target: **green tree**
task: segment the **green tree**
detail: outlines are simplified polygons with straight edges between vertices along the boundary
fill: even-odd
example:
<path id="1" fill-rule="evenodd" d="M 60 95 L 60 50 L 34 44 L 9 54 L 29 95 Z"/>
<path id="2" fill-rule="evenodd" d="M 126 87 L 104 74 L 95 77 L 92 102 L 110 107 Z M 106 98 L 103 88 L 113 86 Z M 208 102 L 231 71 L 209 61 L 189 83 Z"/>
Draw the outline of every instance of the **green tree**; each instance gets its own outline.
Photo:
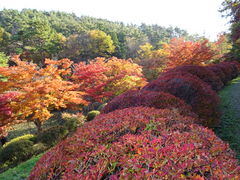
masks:
<path id="1" fill-rule="evenodd" d="M 230 54 L 231 56 L 229 57 L 236 59 L 240 58 L 240 1 L 238 0 L 224 0 L 222 4 L 222 9 L 219 11 L 226 14 L 223 15 L 232 19 L 230 21 L 231 25 L 231 40 L 233 44 L 233 46 Z"/>
<path id="2" fill-rule="evenodd" d="M 0 52 L 0 67 L 4 66 L 8 66 L 7 65 L 9 58 L 10 57 L 6 56 L 3 52 Z"/>
<path id="3" fill-rule="evenodd" d="M 4 28 L 0 27 L 0 51 L 5 51 L 6 53 L 7 49 L 8 45 L 9 45 L 11 37 L 11 34 L 7 32 L 6 32 Z"/>
<path id="4" fill-rule="evenodd" d="M 50 26 L 46 21 L 35 19 L 37 20 L 32 20 L 28 25 L 22 32 L 22 36 L 18 37 L 21 38 L 23 43 L 23 47 L 24 51 L 30 52 L 31 56 L 36 63 L 45 59 L 46 57 L 51 58 L 61 50 L 64 42 L 65 38 L 62 34 L 58 33 L 53 29 Z"/>
<path id="5" fill-rule="evenodd" d="M 88 34 L 84 34 L 81 36 L 79 36 L 79 41 L 81 45 L 80 56 L 84 59 L 92 59 L 96 57 L 109 57 L 114 52 L 115 48 L 115 47 L 113 44 L 113 42 L 110 35 L 108 35 L 104 32 L 99 30 L 92 30 L 87 33 Z"/>

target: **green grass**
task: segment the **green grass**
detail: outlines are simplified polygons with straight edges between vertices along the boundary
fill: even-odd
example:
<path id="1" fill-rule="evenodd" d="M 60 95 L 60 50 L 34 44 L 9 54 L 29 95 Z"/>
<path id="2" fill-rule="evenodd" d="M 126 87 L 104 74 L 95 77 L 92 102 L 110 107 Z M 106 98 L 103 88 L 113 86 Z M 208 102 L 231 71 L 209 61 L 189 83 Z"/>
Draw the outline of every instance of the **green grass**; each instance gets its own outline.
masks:
<path id="1" fill-rule="evenodd" d="M 41 153 L 40 155 L 36 156 L 21 164 L 13 168 L 9 169 L 1 174 L 0 175 L 0 180 L 23 180 L 27 178 L 29 176 L 30 172 L 35 165 L 36 163 L 42 155 Z"/>
<path id="2" fill-rule="evenodd" d="M 220 107 L 219 107 L 222 113 L 220 127 L 214 129 L 216 134 L 223 140 L 229 143 L 230 147 L 235 151 L 238 159 L 240 160 L 240 77 L 238 77 L 230 82 L 224 89 L 219 92 L 219 94 L 221 101 Z"/>

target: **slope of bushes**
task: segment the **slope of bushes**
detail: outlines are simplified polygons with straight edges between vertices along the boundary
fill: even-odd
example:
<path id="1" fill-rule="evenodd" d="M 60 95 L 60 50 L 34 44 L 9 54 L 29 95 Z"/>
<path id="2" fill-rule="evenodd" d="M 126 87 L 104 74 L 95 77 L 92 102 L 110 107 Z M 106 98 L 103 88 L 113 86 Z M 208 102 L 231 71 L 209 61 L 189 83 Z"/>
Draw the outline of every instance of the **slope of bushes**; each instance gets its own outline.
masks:
<path id="1" fill-rule="evenodd" d="M 219 103 L 219 99 L 215 91 L 213 91 L 209 85 L 202 81 L 197 77 L 188 73 L 182 72 L 171 72 L 173 73 L 168 73 L 160 76 L 157 80 L 151 82 L 143 88 L 145 90 L 169 93 L 185 101 L 189 105 L 190 105 L 195 113 L 199 115 L 200 118 L 204 120 L 203 125 L 211 127 L 217 125 L 219 117 L 219 113 L 217 107 Z"/>
<path id="2" fill-rule="evenodd" d="M 119 179 L 129 179 L 137 177 L 137 179 L 150 178 L 176 178 L 187 177 L 191 178 L 198 177 L 204 177 L 217 178 L 224 177 L 228 178 L 237 177 L 239 168 L 237 162 L 234 158 L 234 153 L 229 149 L 228 145 L 223 143 L 220 139 L 216 137 L 212 131 L 194 124 L 194 118 L 182 116 L 176 112 L 169 110 L 158 110 L 153 108 L 143 107 L 136 107 L 119 110 L 98 116 L 95 120 L 85 124 L 83 127 L 78 129 L 76 134 L 61 143 L 43 156 L 32 172 L 29 179 L 49 179 L 53 178 L 60 179 Z M 227 158 L 227 165 L 224 164 Z"/>
<path id="3" fill-rule="evenodd" d="M 156 80 L 151 82 L 140 91 L 131 91 L 115 98 L 101 111 L 107 114 L 101 114 L 92 121 L 86 123 L 81 127 L 77 129 L 76 133 L 61 142 L 45 154 L 41 158 L 32 171 L 28 179 L 30 180 L 53 179 L 110 179 L 114 180 L 119 179 L 240 179 L 240 167 L 234 153 L 229 146 L 216 136 L 212 130 L 196 124 L 200 122 L 204 125 L 209 126 L 216 126 L 218 123 L 219 113 L 217 110 L 219 99 L 217 95 L 206 82 L 197 76 L 182 70 L 179 72 L 171 72 L 163 74 Z M 229 62 L 203 68 L 210 70 L 225 83 L 239 74 L 238 64 Z M 189 116 L 180 110 L 181 105 L 187 112 L 192 109 L 201 119 Z M 175 111 L 176 107 L 180 111 Z"/>
<path id="4" fill-rule="evenodd" d="M 215 73 L 208 69 L 202 66 L 192 65 L 186 65 L 182 66 L 179 66 L 175 68 L 168 70 L 168 72 L 162 74 L 177 72 L 186 72 L 196 76 L 200 79 L 205 82 L 209 85 L 210 85 L 212 89 L 216 91 L 220 90 L 223 86 L 223 82 L 221 80 Z"/>
<path id="5" fill-rule="evenodd" d="M 101 112 L 104 113 L 108 113 L 118 109 L 122 109 L 130 107 L 136 107 L 140 106 L 149 107 L 153 107 L 157 109 L 176 109 L 180 114 L 188 116 L 197 117 L 197 115 L 196 114 L 192 112 L 192 110 L 191 106 L 187 105 L 184 101 L 168 93 L 163 92 L 159 92 L 140 90 L 133 90 L 122 94 L 116 97 L 112 100 L 105 106 Z"/>

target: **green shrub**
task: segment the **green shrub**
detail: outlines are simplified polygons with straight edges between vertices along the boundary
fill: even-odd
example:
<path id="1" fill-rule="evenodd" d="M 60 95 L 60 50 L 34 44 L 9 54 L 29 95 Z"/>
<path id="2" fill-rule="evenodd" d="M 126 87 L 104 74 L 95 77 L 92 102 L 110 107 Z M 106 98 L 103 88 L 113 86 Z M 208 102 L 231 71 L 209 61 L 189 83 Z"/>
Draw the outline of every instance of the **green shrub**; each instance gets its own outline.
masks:
<path id="1" fill-rule="evenodd" d="M 107 105 L 107 103 L 103 103 L 105 104 L 100 105 L 97 110 L 100 111 Z"/>
<path id="2" fill-rule="evenodd" d="M 35 155 L 45 152 L 48 148 L 45 144 L 41 143 L 36 143 L 38 144 L 34 144 L 33 147 L 34 154 L 37 154 Z"/>
<path id="3" fill-rule="evenodd" d="M 76 130 L 76 128 L 84 123 L 85 119 L 85 118 L 81 113 L 75 114 L 66 113 L 62 113 L 62 119 L 64 120 L 64 124 L 63 124 L 68 130 L 69 131 L 71 132 Z"/>
<path id="4" fill-rule="evenodd" d="M 92 111 L 90 111 L 87 115 L 86 119 L 88 120 L 86 121 L 90 121 L 93 120 L 96 116 L 100 114 L 100 111 L 94 110 Z"/>
<path id="5" fill-rule="evenodd" d="M 3 148 L 5 148 L 9 145 L 18 141 L 23 140 L 28 140 L 34 142 L 36 142 L 36 136 L 32 134 L 25 134 L 25 135 L 17 137 L 13 139 L 5 144 L 4 144 Z"/>
<path id="6" fill-rule="evenodd" d="M 8 64 L 7 63 L 9 59 L 8 55 L 7 57 L 3 52 L 0 52 L 0 67 L 3 66 L 7 66 Z"/>
<path id="7" fill-rule="evenodd" d="M 33 145 L 34 145 L 33 141 L 32 141 L 28 139 L 20 139 L 9 143 L 1 149 L 0 156 L 0 168 L 6 168 L 10 167 L 15 166 L 21 162 L 22 162 L 29 159 L 30 158 L 34 155 Z"/>
<path id="8" fill-rule="evenodd" d="M 49 128 L 45 130 L 44 130 L 38 134 L 37 138 L 37 142 L 40 142 L 45 144 L 49 147 L 53 146 L 59 141 L 65 137 L 68 133 L 69 132 L 66 127 L 60 126 L 54 126 Z"/>

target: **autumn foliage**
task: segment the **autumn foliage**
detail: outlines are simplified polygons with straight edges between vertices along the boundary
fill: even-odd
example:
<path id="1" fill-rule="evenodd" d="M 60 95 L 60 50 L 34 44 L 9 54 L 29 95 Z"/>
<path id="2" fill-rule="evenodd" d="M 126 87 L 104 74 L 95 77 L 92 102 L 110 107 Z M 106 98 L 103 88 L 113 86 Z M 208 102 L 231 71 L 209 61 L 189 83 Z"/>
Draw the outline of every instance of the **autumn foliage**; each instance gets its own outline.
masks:
<path id="1" fill-rule="evenodd" d="M 118 109 L 122 109 L 132 107 L 144 106 L 145 107 L 153 107 L 157 109 L 172 109 L 177 111 L 182 115 L 188 116 L 197 117 L 192 111 L 192 110 L 191 106 L 187 105 L 184 101 L 168 93 L 140 90 L 133 90 L 122 94 L 118 96 L 113 99 L 105 106 L 101 112 L 104 113 L 108 113 Z"/>
<path id="2" fill-rule="evenodd" d="M 217 76 L 218 76 L 223 83 L 225 85 L 228 81 L 223 70 L 217 65 L 213 64 L 206 67 L 206 68 L 211 71 Z"/>
<path id="3" fill-rule="evenodd" d="M 0 82 L 0 93 L 13 90 L 19 92 L 16 98 L 10 102 L 6 105 L 11 109 L 13 116 L 11 118 L 12 123 L 19 121 L 31 121 L 35 123 L 40 132 L 42 123 L 51 117 L 51 110 L 57 109 L 71 107 L 78 104 L 86 105 L 87 101 L 83 100 L 84 93 L 80 91 L 74 91 L 78 86 L 64 79 L 64 77 L 71 73 L 70 65 L 73 63 L 67 59 L 56 61 L 48 59 L 45 60 L 46 68 L 41 68 L 34 64 L 23 62 L 16 57 L 12 60 L 18 65 L 9 67 L 2 67 L 0 70 L 0 75 L 1 75 L 7 78 L 7 81 Z M 7 119 L 2 119 L 1 124 L 5 121 Z"/>
<path id="4" fill-rule="evenodd" d="M 209 85 L 210 85 L 213 90 L 218 91 L 222 88 L 224 84 L 223 83 L 220 78 L 216 75 L 215 74 L 215 73 L 203 66 L 191 65 L 186 65 L 182 66 L 179 66 L 175 68 L 173 68 L 169 70 L 165 73 L 162 74 L 166 74 L 174 72 L 186 72 L 198 77 L 200 79 L 205 82 Z"/>
<path id="5" fill-rule="evenodd" d="M 0 123 L 0 127 L 1 126 L 8 124 L 7 121 L 7 120 L 11 118 L 12 112 L 12 110 L 10 106 L 9 105 L 10 102 L 16 97 L 18 93 L 16 92 L 7 92 L 3 94 L 0 94 L 0 121 L 1 119 Z"/>
<path id="6" fill-rule="evenodd" d="M 167 65 L 167 69 L 177 67 L 175 66 L 188 65 L 201 65 L 210 60 L 214 57 L 215 53 L 208 44 L 208 40 L 198 41 L 197 42 L 187 41 L 183 39 L 179 38 L 180 39 L 175 38 L 171 40 L 169 44 L 165 44 L 164 50 L 167 52 L 168 56 L 167 55 L 168 60 Z"/>
<path id="7" fill-rule="evenodd" d="M 142 74 L 142 67 L 128 60 L 114 58 L 97 58 L 86 63 L 73 64 L 69 59 L 55 60 L 46 59 L 44 67 L 40 67 L 35 64 L 22 61 L 17 57 L 12 58 L 17 66 L 5 67 L 0 67 L 0 76 L 5 77 L 6 81 L 0 81 L 0 138 L 5 133 L 7 127 L 18 122 L 29 121 L 34 122 L 40 131 L 43 123 L 52 116 L 51 112 L 56 109 L 60 110 L 64 108 L 75 108 L 79 110 L 90 102 L 110 100 L 99 115 L 91 121 L 78 128 L 75 133 L 65 139 L 46 153 L 36 165 L 29 176 L 28 180 L 63 179 L 186 179 L 240 179 L 240 167 L 233 151 L 209 129 L 203 126 L 214 127 L 218 125 L 220 114 L 218 110 L 219 98 L 215 91 L 219 90 L 230 80 L 239 75 L 240 65 L 236 62 L 224 62 L 212 65 L 198 66 L 196 60 L 201 64 L 199 56 L 203 51 L 202 58 L 210 57 L 210 51 L 207 51 L 207 44 L 184 42 L 179 44 L 188 49 L 180 48 L 179 57 L 179 63 L 184 65 L 176 66 L 175 61 L 170 67 L 174 67 L 166 72 L 160 74 L 158 79 L 147 84 Z M 193 65 L 184 64 L 182 58 L 191 57 L 188 62 L 192 61 Z M 198 55 L 194 55 L 197 44 L 199 49 Z M 169 58 L 175 54 L 169 51 Z"/>
<path id="8" fill-rule="evenodd" d="M 228 62 L 209 66 L 209 68 L 192 66 L 184 66 L 179 70 L 162 73 L 158 79 L 149 83 L 141 90 L 134 90 L 128 91 L 112 99 L 103 109 L 101 114 L 97 116 L 94 120 L 86 123 L 81 127 L 77 129 L 76 133 L 61 142 L 45 154 L 36 165 L 29 176 L 28 180 L 55 179 L 159 179 L 240 179 L 240 167 L 233 151 L 209 129 L 197 124 L 202 124 L 210 127 L 218 125 L 219 121 L 219 113 L 217 107 L 219 103 L 219 99 L 216 93 L 210 85 L 219 90 L 222 78 L 229 76 L 230 79 L 236 76 L 239 72 L 237 63 Z M 217 80 L 217 84 L 212 83 L 214 78 Z M 205 76 L 203 72 L 207 72 Z"/>
<path id="9" fill-rule="evenodd" d="M 15 97 L 19 94 L 16 92 L 7 92 L 3 94 L 0 94 L 0 137 L 4 136 L 7 130 L 7 127 L 13 122 L 11 118 L 12 118 L 13 114 L 12 113 L 12 109 L 9 105 L 10 102 L 15 99 Z"/>
<path id="10" fill-rule="evenodd" d="M 86 92 L 87 98 L 85 99 L 100 101 L 105 97 L 111 96 L 113 94 L 110 92 L 105 92 L 104 88 L 108 81 L 108 77 L 104 74 L 107 70 L 107 68 L 103 65 L 105 61 L 101 60 L 97 60 L 99 61 L 90 61 L 89 65 L 84 62 L 80 62 L 79 64 L 74 65 L 74 73 L 72 77 L 71 77 L 74 83 L 79 84 L 79 85 L 78 89 Z"/>
<path id="11" fill-rule="evenodd" d="M 228 62 L 222 62 L 224 63 L 220 63 L 216 65 L 216 66 L 222 70 L 225 76 L 224 81 L 227 82 L 231 80 L 238 75 L 238 71 L 240 70 L 237 70 L 237 65 L 232 64 L 234 63 Z M 235 69 L 234 67 L 235 65 Z"/>
<path id="12" fill-rule="evenodd" d="M 87 99 L 91 101 L 101 101 L 108 98 L 116 96 L 125 92 L 129 90 L 138 89 L 145 85 L 146 83 L 145 79 L 143 78 L 142 69 L 140 66 L 134 63 L 129 60 L 119 59 L 114 57 L 109 59 L 101 58 L 97 58 L 89 62 L 89 64 L 82 62 L 76 65 L 75 66 L 74 73 L 72 77 L 73 82 L 79 84 L 79 90 L 87 92 Z"/>
<path id="13" fill-rule="evenodd" d="M 204 120 L 203 124 L 207 126 L 214 126 L 218 124 L 219 118 L 219 113 L 217 107 L 219 103 L 219 99 L 216 93 L 212 90 L 210 86 L 201 80 L 196 76 L 190 74 L 186 72 L 173 72 L 161 76 L 156 80 L 150 83 L 143 88 L 145 90 L 161 92 L 162 91 L 173 95 L 183 100 L 193 108 L 193 112 L 199 115 L 200 118 Z"/>
<path id="14" fill-rule="evenodd" d="M 223 178 L 228 179 L 238 179 L 240 174 L 238 163 L 228 145 L 219 139 L 212 131 L 191 123 L 195 122 L 189 117 L 182 116 L 175 111 L 167 110 L 158 110 L 153 108 L 143 107 L 135 107 L 116 111 L 106 114 L 98 116 L 95 120 L 90 122 L 79 128 L 75 134 L 60 143 L 55 147 L 43 155 L 29 176 L 28 180 L 54 179 L 130 179 L 219 179 Z"/>

